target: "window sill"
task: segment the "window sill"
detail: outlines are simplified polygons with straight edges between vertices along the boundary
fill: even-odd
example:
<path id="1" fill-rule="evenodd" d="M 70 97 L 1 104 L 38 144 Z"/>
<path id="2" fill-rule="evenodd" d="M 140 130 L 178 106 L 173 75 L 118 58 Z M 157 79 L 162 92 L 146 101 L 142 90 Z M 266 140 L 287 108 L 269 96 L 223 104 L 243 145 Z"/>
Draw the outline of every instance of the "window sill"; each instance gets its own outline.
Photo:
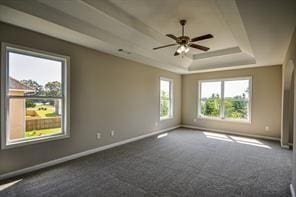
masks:
<path id="1" fill-rule="evenodd" d="M 46 136 L 38 138 L 25 140 L 21 140 L 12 142 L 9 142 L 9 144 L 1 143 L 3 144 L 1 148 L 2 149 L 9 149 L 24 146 L 34 144 L 46 142 L 51 141 L 62 139 L 68 138 L 71 136 L 68 134 L 58 134 L 56 135 Z"/>
<path id="2" fill-rule="evenodd" d="M 160 118 L 160 121 L 170 120 L 174 118 L 173 116 L 169 117 L 166 117 Z"/>
<path id="3" fill-rule="evenodd" d="M 229 119 L 225 118 L 225 119 L 220 118 L 210 117 L 199 116 L 198 119 L 201 120 L 207 120 L 216 121 L 227 122 L 238 123 L 247 124 L 251 124 L 251 120 L 234 119 Z"/>

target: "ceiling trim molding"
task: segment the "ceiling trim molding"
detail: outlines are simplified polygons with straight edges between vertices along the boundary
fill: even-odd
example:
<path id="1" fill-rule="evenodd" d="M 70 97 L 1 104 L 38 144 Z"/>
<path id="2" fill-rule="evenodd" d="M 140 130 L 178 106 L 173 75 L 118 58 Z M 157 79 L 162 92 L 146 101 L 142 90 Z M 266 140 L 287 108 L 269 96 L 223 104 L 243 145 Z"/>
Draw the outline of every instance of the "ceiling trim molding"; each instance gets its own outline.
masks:
<path id="1" fill-rule="evenodd" d="M 209 51 L 211 52 L 196 54 L 192 56 L 193 60 L 209 58 L 214 57 L 228 55 L 233 54 L 240 53 L 242 52 L 240 48 L 238 47 L 234 47 L 230 48 L 224 49 L 213 51 Z"/>
<path id="2" fill-rule="evenodd" d="M 220 0 L 214 0 L 216 4 L 217 4 L 220 11 L 220 13 L 225 20 L 227 24 L 238 44 L 238 45 L 243 52 L 254 57 L 254 54 L 249 40 L 248 37 L 244 24 L 237 6 L 235 0 L 222 1 Z"/>
<path id="3" fill-rule="evenodd" d="M 183 73 L 183 75 L 187 75 L 199 73 L 218 72 L 221 71 L 234 70 L 241 69 L 254 68 L 258 68 L 274 66 L 281 66 L 281 64 L 264 65 L 261 65 L 259 66 L 255 64 L 248 64 L 250 65 L 229 66 L 230 67 L 216 68 L 209 69 L 197 70 L 192 70 L 191 72 Z"/>
<path id="4" fill-rule="evenodd" d="M 70 29 L 31 15 L 12 8 L 6 6 L 0 5 L 0 21 L 15 25 L 29 30 L 33 30 L 37 32 L 74 43 L 83 46 L 103 52 L 111 54 L 115 54 L 117 56 L 145 64 L 154 66 L 155 67 L 178 73 L 182 73 L 187 72 L 185 68 L 176 67 L 171 65 L 160 62 L 151 58 L 147 60 L 147 57 L 143 57 L 135 54 L 127 54 L 118 52 L 117 48 L 107 43 L 101 41 L 92 37 Z"/>
<path id="5" fill-rule="evenodd" d="M 125 25 L 129 28 L 133 30 L 136 30 L 143 34 L 144 34 L 160 42 L 165 43 L 171 41 L 170 39 L 165 37 L 165 36 L 149 26 L 145 25 L 144 23 L 140 21 L 136 18 L 128 14 L 122 10 L 123 9 L 118 8 L 110 2 L 108 1 L 102 1 L 84 0 L 80 0 L 83 2 L 87 5 L 97 10 L 106 14 L 106 16 L 110 16 Z"/>

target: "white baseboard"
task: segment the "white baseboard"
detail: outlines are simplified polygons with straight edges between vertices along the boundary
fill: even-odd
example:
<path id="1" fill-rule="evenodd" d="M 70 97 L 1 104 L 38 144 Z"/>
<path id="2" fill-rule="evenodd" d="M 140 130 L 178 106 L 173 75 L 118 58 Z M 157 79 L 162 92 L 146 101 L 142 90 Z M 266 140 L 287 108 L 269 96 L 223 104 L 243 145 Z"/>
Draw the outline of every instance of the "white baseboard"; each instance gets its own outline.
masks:
<path id="1" fill-rule="evenodd" d="M 285 145 L 281 144 L 281 147 L 287 149 L 291 148 L 288 146 L 290 145 Z"/>
<path id="2" fill-rule="evenodd" d="M 289 143 L 283 144 L 282 140 L 281 142 L 281 147 L 286 149 L 290 149 L 292 147 L 293 149 L 293 143 Z"/>
<path id="3" fill-rule="evenodd" d="M 58 164 L 75 159 L 92 154 L 98 152 L 108 149 L 125 144 L 136 141 L 142 139 L 168 131 L 181 127 L 181 125 L 176 126 L 160 130 L 143 135 L 132 138 L 122 141 L 114 143 L 100 147 L 93 149 L 88 150 L 83 152 L 77 153 L 67 156 L 54 160 L 39 164 L 29 167 L 19 170 L 7 173 L 0 175 L 0 180 L 2 180 L 10 178 L 17 176 L 34 171 L 41 169 Z"/>
<path id="4" fill-rule="evenodd" d="M 236 135 L 242 136 L 255 138 L 269 140 L 280 141 L 280 138 L 278 138 L 266 136 L 257 135 L 249 134 L 242 133 L 229 131 L 217 129 L 205 128 L 200 127 L 191 125 L 181 125 L 181 127 L 195 129 L 199 130 L 215 132 L 220 133 L 222 133 Z"/>
<path id="5" fill-rule="evenodd" d="M 292 197 L 296 197 L 295 194 L 294 188 L 292 184 L 290 184 L 290 189 L 291 195 Z"/>

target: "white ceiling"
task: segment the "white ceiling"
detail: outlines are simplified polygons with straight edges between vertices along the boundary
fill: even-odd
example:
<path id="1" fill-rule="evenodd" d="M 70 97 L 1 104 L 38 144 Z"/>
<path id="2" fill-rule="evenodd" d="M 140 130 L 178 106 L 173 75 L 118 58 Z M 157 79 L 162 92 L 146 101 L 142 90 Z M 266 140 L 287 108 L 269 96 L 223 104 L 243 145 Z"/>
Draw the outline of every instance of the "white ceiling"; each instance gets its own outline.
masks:
<path id="1" fill-rule="evenodd" d="M 163 35 L 170 33 L 177 35 L 181 35 L 181 27 L 179 23 L 179 19 L 186 19 L 188 22 L 185 28 L 185 32 L 190 38 L 209 33 L 209 32 L 215 36 L 215 42 L 208 40 L 202 41 L 199 43 L 210 47 L 212 51 L 236 46 L 236 42 L 232 35 L 216 5 L 212 1 L 198 0 L 188 0 L 183 1 L 177 0 L 147 1 L 127 0 L 123 1 L 115 0 L 110 0 L 113 4 L 139 20 Z M 195 53 L 203 53 L 199 50 L 193 49 Z"/>
<path id="2" fill-rule="evenodd" d="M 88 47 L 101 51 L 178 73 L 191 73 L 247 67 L 275 65 L 282 63 L 293 31 L 296 24 L 296 1 L 292 0 L 281 1 L 277 0 L 262 0 L 258 1 L 240 0 L 151 0 L 53 0 L 26 0 L 22 1 L 16 0 L 0 0 L 0 21 L 16 25 Z M 186 19 L 185 35 L 193 37 L 209 33 L 214 35 L 213 39 L 201 41 L 198 43 L 211 48 L 207 53 L 193 49 L 184 57 L 172 56 L 177 47 L 166 48 L 155 51 L 151 48 L 175 42 L 164 35 L 169 33 L 177 35 L 181 35 L 180 19 Z M 118 49 L 124 49 L 124 52 L 119 52 Z"/>

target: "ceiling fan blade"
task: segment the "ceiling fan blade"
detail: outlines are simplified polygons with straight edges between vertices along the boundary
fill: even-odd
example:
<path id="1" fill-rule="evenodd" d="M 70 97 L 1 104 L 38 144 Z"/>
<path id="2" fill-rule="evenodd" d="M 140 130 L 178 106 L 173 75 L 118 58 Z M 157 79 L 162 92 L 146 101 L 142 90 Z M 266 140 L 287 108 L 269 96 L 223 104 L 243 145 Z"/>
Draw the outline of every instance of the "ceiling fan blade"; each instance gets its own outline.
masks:
<path id="1" fill-rule="evenodd" d="M 178 37 L 177 37 L 174 35 L 170 34 L 166 34 L 166 36 L 173 39 L 177 41 Z"/>
<path id="2" fill-rule="evenodd" d="M 178 44 L 170 44 L 168 45 L 167 45 L 162 46 L 158 47 L 152 49 L 155 50 L 163 48 L 177 45 Z"/>
<path id="3" fill-rule="evenodd" d="M 210 49 L 207 47 L 203 46 L 191 43 L 192 44 L 189 44 L 190 47 L 198 49 L 203 51 L 207 51 Z"/>
<path id="4" fill-rule="evenodd" d="M 176 51 L 174 54 L 174 56 L 179 56 L 177 55 L 181 54 Z"/>
<path id="5" fill-rule="evenodd" d="M 211 34 L 207 34 L 202 36 L 196 37 L 191 39 L 191 42 L 194 42 L 206 39 L 213 38 L 213 35 Z"/>

